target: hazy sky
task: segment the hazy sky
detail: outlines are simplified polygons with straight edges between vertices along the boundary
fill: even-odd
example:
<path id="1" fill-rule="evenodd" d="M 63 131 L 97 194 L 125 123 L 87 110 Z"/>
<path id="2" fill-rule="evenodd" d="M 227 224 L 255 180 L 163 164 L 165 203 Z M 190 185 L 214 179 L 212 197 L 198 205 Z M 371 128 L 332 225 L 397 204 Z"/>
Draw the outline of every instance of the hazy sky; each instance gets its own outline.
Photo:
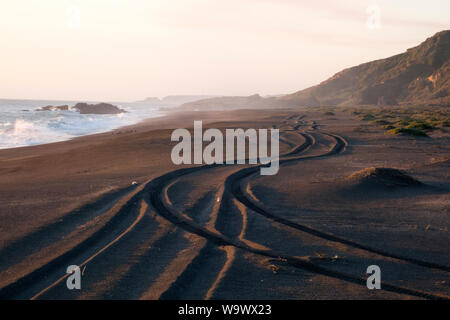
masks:
<path id="1" fill-rule="evenodd" d="M 172 94 L 208 94 L 237 95 L 290 93 L 318 83 L 346 67 L 403 52 L 407 48 L 418 44 L 436 32 L 450 27 L 450 0 L 312 0 L 33 0 L 0 0 L 0 98 L 27 98 L 120 101 L 138 100 L 148 96 L 162 96 Z"/>

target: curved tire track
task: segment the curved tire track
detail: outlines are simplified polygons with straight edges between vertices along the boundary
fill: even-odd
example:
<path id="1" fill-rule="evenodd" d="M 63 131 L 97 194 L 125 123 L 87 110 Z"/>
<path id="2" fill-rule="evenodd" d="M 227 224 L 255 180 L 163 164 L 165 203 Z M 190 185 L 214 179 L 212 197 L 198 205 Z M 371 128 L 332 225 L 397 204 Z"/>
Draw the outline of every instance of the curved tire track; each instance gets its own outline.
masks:
<path id="1" fill-rule="evenodd" d="M 25 297 L 37 298 L 49 288 L 61 282 L 66 276 L 61 276 L 65 271 L 65 267 L 81 256 L 88 258 L 81 261 L 85 263 L 95 258 L 119 240 L 139 222 L 142 213 L 136 204 L 146 198 L 157 213 L 180 228 L 204 238 L 210 243 L 219 246 L 232 246 L 256 254 L 277 259 L 281 259 L 292 266 L 312 272 L 365 286 L 366 279 L 353 275 L 335 271 L 319 266 L 305 259 L 288 255 L 284 255 L 270 249 L 261 249 L 253 247 L 241 240 L 227 237 L 216 230 L 207 229 L 188 218 L 165 202 L 164 191 L 168 184 L 185 175 L 202 170 L 223 166 L 225 164 L 213 164 L 175 170 L 165 174 L 141 186 L 136 194 L 120 209 L 118 213 L 99 230 L 90 237 L 72 249 L 47 264 L 0 290 L 0 298 L 7 299 Z M 257 206 L 240 193 L 240 180 L 250 176 L 263 165 L 256 165 L 238 171 L 229 176 L 226 180 L 225 186 L 238 200 L 249 208 L 257 212 L 263 211 L 269 219 L 276 219 L 288 225 L 293 223 L 270 214 Z M 340 153 L 345 149 L 346 143 L 344 139 L 335 135 L 324 133 L 336 139 L 336 143 L 331 150 L 321 155 L 305 157 L 294 156 L 310 147 L 314 143 L 314 138 L 310 134 L 300 133 L 305 139 L 304 143 L 282 156 L 288 158 L 280 160 L 280 164 L 311 158 L 318 158 Z M 384 282 L 383 290 L 430 299 L 449 299 L 448 297 L 401 287 Z M 34 293 L 40 282 L 49 283 L 48 277 L 53 277 L 57 274 L 61 275 L 43 289 L 37 290 L 38 294 Z M 329 237 L 325 233 L 312 229 L 306 229 L 302 225 L 293 224 L 298 227 L 302 227 L 306 232 L 315 232 L 318 236 Z M 348 240 L 332 237 L 326 240 L 350 241 L 346 245 L 359 245 Z M 408 262 L 416 261 L 410 258 Z"/>
<path id="2" fill-rule="evenodd" d="M 392 258 L 425 267 L 450 272 L 450 267 L 438 264 L 391 253 L 383 250 L 378 249 L 350 240 L 333 235 L 289 220 L 278 216 L 272 213 L 255 203 L 247 193 L 241 184 L 242 179 L 243 180 L 258 172 L 253 168 L 247 168 L 235 173 L 229 177 L 227 183 L 234 197 L 247 207 L 271 220 L 309 234 L 326 240 L 343 244 L 355 248 L 380 255 L 385 257 Z M 305 157 L 294 159 L 281 160 L 280 165 L 287 162 L 303 160 L 317 158 L 339 153 L 343 151 L 346 145 L 345 140 L 339 136 L 328 134 L 337 140 L 336 144 L 330 151 L 325 154 L 317 156 Z"/>
<path id="3" fill-rule="evenodd" d="M 165 203 L 163 194 L 165 186 L 183 175 L 192 172 L 190 168 L 174 171 L 159 177 L 149 184 L 146 188 L 150 203 L 156 211 L 159 214 L 171 222 L 188 231 L 196 234 L 219 246 L 232 246 L 256 254 L 284 261 L 289 265 L 315 273 L 335 278 L 364 286 L 366 286 L 366 279 L 356 276 L 341 272 L 334 271 L 315 264 L 305 259 L 283 254 L 272 250 L 263 250 L 252 247 L 240 240 L 229 238 L 218 232 L 211 231 L 206 229 L 189 219 L 182 213 Z M 450 297 L 443 296 L 412 289 L 405 288 L 387 283 L 383 283 L 383 290 L 403 294 L 429 299 L 450 299 Z M 197 171 L 203 169 L 202 167 L 196 167 Z"/>
<path id="4" fill-rule="evenodd" d="M 61 276 L 65 275 L 67 266 L 74 264 L 79 265 L 81 264 L 80 260 L 83 261 L 90 259 L 90 257 L 96 256 L 106 248 L 116 241 L 115 239 L 125 231 L 129 232 L 129 228 L 134 225 L 140 214 L 136 205 L 142 198 L 142 192 L 145 186 L 140 186 L 130 198 L 106 224 L 92 235 L 68 251 L 28 274 L 8 285 L 0 289 L 0 299 L 26 299 L 37 298 L 36 294 L 53 285 L 60 280 Z"/>

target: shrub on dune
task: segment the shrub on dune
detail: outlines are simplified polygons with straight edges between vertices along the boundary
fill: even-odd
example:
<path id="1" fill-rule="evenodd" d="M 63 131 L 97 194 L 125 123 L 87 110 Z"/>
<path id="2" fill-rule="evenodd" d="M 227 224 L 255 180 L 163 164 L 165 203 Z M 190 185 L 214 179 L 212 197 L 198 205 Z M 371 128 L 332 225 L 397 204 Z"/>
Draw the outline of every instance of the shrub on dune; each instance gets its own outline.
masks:
<path id="1" fill-rule="evenodd" d="M 401 128 L 397 128 L 389 130 L 390 133 L 395 134 L 405 134 L 409 135 L 416 136 L 428 137 L 428 135 L 423 131 L 419 129 L 402 127 Z"/>

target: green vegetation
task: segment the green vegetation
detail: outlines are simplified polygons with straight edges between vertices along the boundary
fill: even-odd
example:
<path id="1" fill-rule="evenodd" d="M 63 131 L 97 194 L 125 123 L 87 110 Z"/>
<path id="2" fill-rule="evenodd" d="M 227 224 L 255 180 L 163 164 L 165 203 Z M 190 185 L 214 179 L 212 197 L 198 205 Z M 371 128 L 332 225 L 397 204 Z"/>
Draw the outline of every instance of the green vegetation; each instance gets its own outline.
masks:
<path id="1" fill-rule="evenodd" d="M 401 127 L 399 128 L 397 128 L 389 130 L 390 133 L 395 134 L 407 134 L 415 136 L 423 136 L 428 137 L 428 135 L 423 131 L 418 129 Z"/>
<path id="2" fill-rule="evenodd" d="M 413 120 L 409 118 L 404 118 L 397 121 L 398 126 L 399 125 L 404 126 L 410 125 L 408 124 Z"/>
<path id="3" fill-rule="evenodd" d="M 435 129 L 435 126 L 425 121 L 421 120 L 417 120 L 413 121 L 405 128 L 410 129 L 427 130 L 431 130 Z"/>
<path id="4" fill-rule="evenodd" d="M 372 121 L 376 119 L 376 118 L 373 114 L 369 113 L 368 113 L 366 114 L 365 114 L 361 116 L 360 117 L 361 120 L 368 121 Z"/>
<path id="5" fill-rule="evenodd" d="M 367 121 L 371 124 L 380 126 L 390 134 L 404 134 L 419 137 L 429 136 L 429 133 L 435 130 L 445 131 L 450 125 L 450 109 L 447 107 L 432 106 L 428 107 L 420 106 L 415 107 L 405 106 L 399 106 L 395 107 L 369 107 L 354 109 L 347 109 L 348 112 L 360 120 Z"/>
<path id="6" fill-rule="evenodd" d="M 392 124 L 388 121 L 383 119 L 376 119 L 378 120 L 374 120 L 369 123 L 380 125 L 390 125 Z"/>

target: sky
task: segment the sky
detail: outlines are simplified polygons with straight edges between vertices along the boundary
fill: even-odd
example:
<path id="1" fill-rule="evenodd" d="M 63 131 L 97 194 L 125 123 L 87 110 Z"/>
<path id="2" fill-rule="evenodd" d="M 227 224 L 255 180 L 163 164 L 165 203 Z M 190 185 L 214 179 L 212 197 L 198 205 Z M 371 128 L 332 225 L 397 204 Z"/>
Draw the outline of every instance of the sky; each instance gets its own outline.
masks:
<path id="1" fill-rule="evenodd" d="M 312 1 L 290 0 L 0 0 L 0 98 L 111 101 L 135 101 L 151 96 L 162 96 L 177 94 L 220 95 L 249 95 L 257 93 L 264 95 L 291 93 L 318 83 L 344 68 L 400 53 L 418 44 L 439 31 L 450 28 L 450 0 L 316 0 Z"/>

